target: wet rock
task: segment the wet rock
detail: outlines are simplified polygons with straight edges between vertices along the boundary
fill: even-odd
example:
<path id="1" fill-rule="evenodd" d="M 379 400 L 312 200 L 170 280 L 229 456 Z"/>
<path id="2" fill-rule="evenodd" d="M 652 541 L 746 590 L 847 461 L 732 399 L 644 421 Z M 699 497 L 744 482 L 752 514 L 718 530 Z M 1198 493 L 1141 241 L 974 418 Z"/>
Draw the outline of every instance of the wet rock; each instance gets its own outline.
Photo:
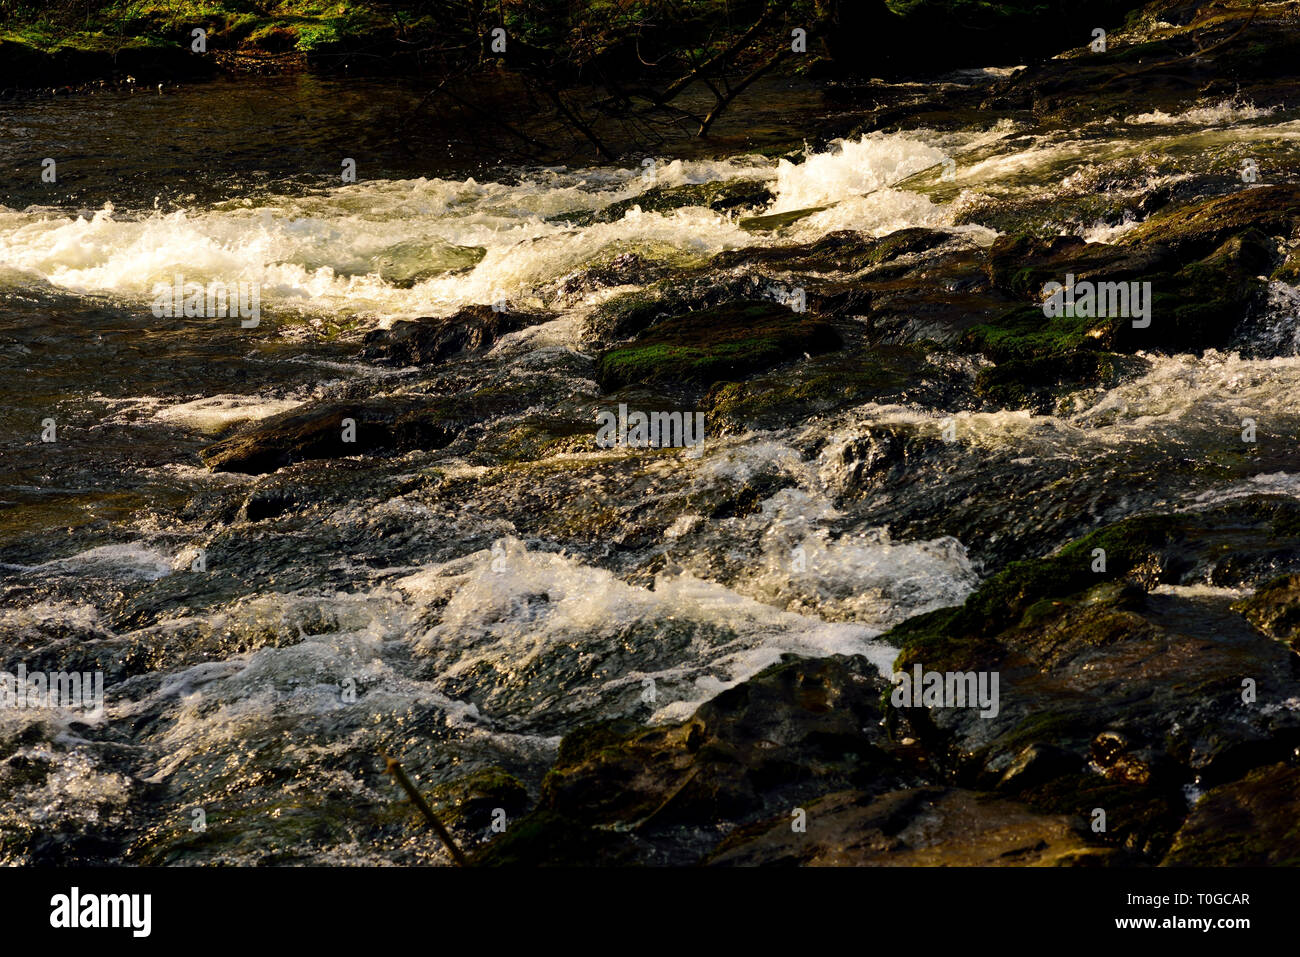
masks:
<path id="1" fill-rule="evenodd" d="M 379 451 L 392 452 L 445 447 L 457 436 L 461 426 L 447 401 L 420 397 L 395 398 L 318 404 L 264 419 L 199 452 L 208 469 L 256 474 L 271 472 L 302 460 L 344 457 Z M 350 430 L 344 420 L 354 423 L 354 441 L 343 440 Z"/>
<path id="2" fill-rule="evenodd" d="M 997 784 L 997 791 L 1016 793 L 1030 787 L 1035 787 L 1081 770 L 1082 762 L 1079 756 L 1049 743 L 1035 741 L 1022 750 L 1002 775 Z"/>
<path id="3" fill-rule="evenodd" d="M 814 866 L 1022 866 L 1103 865 L 1121 862 L 1114 850 L 1089 843 L 1083 818 L 1046 814 L 1002 797 L 959 789 L 929 787 L 891 792 L 877 797 L 859 792 L 835 792 L 806 806 L 806 832 L 793 831 L 789 817 L 777 820 L 765 830 L 748 829 L 730 837 L 708 863 L 725 866 L 793 865 Z"/>
<path id="4" fill-rule="evenodd" d="M 987 272 L 994 287 L 1014 298 L 1041 301 L 1042 286 L 1049 281 L 1064 282 L 1066 272 L 1073 273 L 1078 281 L 1102 279 L 1110 281 L 1129 280 L 1172 268 L 1178 261 L 1172 249 L 1162 244 L 1120 245 L 1089 243 L 1075 236 L 1055 236 L 1043 241 L 1031 235 L 998 236 L 988 253 Z"/>
<path id="5" fill-rule="evenodd" d="M 719 383 L 712 388 L 705 400 L 710 430 L 727 433 L 790 427 L 819 414 L 871 401 L 885 403 L 951 399 L 964 392 L 958 378 L 949 371 L 926 362 L 926 351 L 918 347 L 881 345 L 815 357 L 789 369 L 738 382 Z"/>
<path id="6" fill-rule="evenodd" d="M 293 490 L 281 488 L 255 489 L 242 506 L 240 516 L 244 521 L 255 522 L 278 516 L 297 506 L 299 502 Z"/>
<path id="7" fill-rule="evenodd" d="M 986 252 L 965 247 L 925 261 L 899 274 L 870 277 L 861 284 L 870 300 L 866 311 L 869 333 L 875 341 L 890 343 L 935 343 L 950 347 L 959 343 L 968 331 L 1005 313 L 1011 304 L 1008 298 L 993 287 L 985 273 Z"/>
<path id="8" fill-rule="evenodd" d="M 374 329 L 363 338 L 362 357 L 376 362 L 403 366 L 432 364 L 454 356 L 479 354 L 490 349 L 501 336 L 547 321 L 552 317 L 545 313 L 514 311 L 497 311 L 487 305 L 476 305 L 462 309 L 450 317 L 427 317 L 396 321 L 389 329 Z"/>
<path id="9" fill-rule="evenodd" d="M 1099 531 L 1042 560 L 1015 562 L 988 580 L 961 608 L 915 617 L 885 636 L 903 648 L 895 667 L 904 670 L 993 672 L 999 676 L 1000 707 L 996 716 L 961 707 L 903 708 L 890 712 L 895 735 L 915 736 L 955 782 L 1004 789 L 1043 809 L 1076 813 L 1105 809 L 1111 837 L 1145 853 L 1162 855 L 1184 813 L 1182 787 L 1195 778 L 1209 784 L 1234 780 L 1260 764 L 1283 759 L 1300 743 L 1300 715 L 1283 705 L 1300 691 L 1300 659 L 1284 646 L 1252 629 L 1222 594 L 1157 590 L 1156 586 L 1208 581 L 1245 583 L 1279 567 L 1300 567 L 1294 502 L 1261 498 L 1190 515 L 1132 519 Z M 1246 678 L 1256 697 L 1242 696 Z"/>
<path id="10" fill-rule="evenodd" d="M 1040 414 L 1052 414 L 1064 392 L 1086 387 L 1111 387 L 1125 377 L 1139 375 L 1149 364 L 1142 359 L 1101 352 L 1079 351 L 1057 356 L 1007 360 L 978 372 L 975 382 L 975 394 L 997 407 L 1028 410 Z"/>
<path id="11" fill-rule="evenodd" d="M 879 266 L 906 254 L 928 251 L 949 240 L 950 235 L 944 231 L 918 227 L 901 229 L 877 240 L 851 229 L 832 232 L 809 244 L 778 246 L 759 246 L 724 252 L 714 257 L 709 264 L 714 268 L 728 269 L 749 265 L 770 266 L 793 272 L 821 273 L 832 272 L 856 272 L 872 266 Z"/>
<path id="12" fill-rule="evenodd" d="M 607 854 L 611 842 L 624 857 L 649 863 L 690 862 L 718 843 L 726 825 L 757 820 L 821 794 L 847 787 L 876 794 L 915 780 L 915 774 L 894 756 L 880 725 L 883 682 L 863 659 L 834 657 L 820 660 L 798 660 L 771 668 L 701 706 L 686 723 L 641 729 L 626 722 L 593 726 L 570 734 L 563 740 L 556 763 L 544 781 L 538 810 L 485 852 L 484 862 L 535 863 L 565 838 Z M 576 863 L 585 859 L 570 852 L 563 859 Z"/>
<path id="13" fill-rule="evenodd" d="M 850 486 L 864 485 L 869 477 L 882 477 L 885 481 L 900 479 L 910 471 L 914 471 L 918 463 L 943 452 L 947 445 L 937 433 L 925 434 L 909 424 L 880 424 L 864 429 L 862 434 L 844 445 L 839 455 L 848 475 L 847 480 Z"/>
<path id="14" fill-rule="evenodd" d="M 837 350 L 843 341 L 831 324 L 765 301 L 741 301 L 661 322 L 633 343 L 604 352 L 597 363 L 597 380 L 603 390 L 610 391 L 632 384 L 677 383 L 705 386 L 720 380 L 739 378 L 805 355 Z"/>
<path id="15" fill-rule="evenodd" d="M 492 464 L 512 464 L 542 460 L 559 454 L 589 451 L 595 448 L 596 423 L 551 416 L 530 416 L 521 421 L 508 421 L 491 426 L 476 443 L 471 458 L 475 463 Z"/>
<path id="16" fill-rule="evenodd" d="M 609 343 L 637 336 L 661 321 L 712 308 L 729 302 L 763 299 L 773 284 L 763 277 L 754 275 L 726 276 L 689 274 L 676 276 L 654 283 L 640 290 L 615 296 L 595 309 L 584 324 L 583 339 L 598 343 Z"/>
<path id="17" fill-rule="evenodd" d="M 1266 288 L 1259 275 L 1270 271 L 1275 243 L 1257 229 L 1247 229 L 1232 236 L 1228 225 L 1205 231 L 1208 237 L 1223 241 L 1205 252 L 1206 244 L 1189 236 L 1168 235 L 1170 243 L 1108 245 L 1059 236 L 1043 243 L 1027 236 L 999 238 L 989 255 L 990 281 L 1007 296 L 1031 300 L 1035 304 L 1008 309 L 994 319 L 971 327 L 963 334 L 962 345 L 998 362 L 1010 359 L 1029 360 L 1095 350 L 1130 352 L 1146 349 L 1188 351 L 1225 346 Z M 1064 285 L 1072 274 L 1075 285 L 1117 283 L 1123 294 L 1105 308 L 1064 308 L 1050 315 L 1043 306 L 1045 283 Z M 1137 309 L 1132 284 L 1139 283 L 1143 309 Z"/>
<path id="18" fill-rule="evenodd" d="M 1242 613 L 1255 627 L 1268 636 L 1288 643 L 1292 648 L 1300 653 L 1300 575 L 1293 574 L 1274 579 L 1263 586 L 1250 597 L 1235 604 L 1234 609 Z"/>
<path id="19" fill-rule="evenodd" d="M 581 296 L 603 288 L 627 285 L 645 285 L 658 281 L 670 270 L 662 263 L 650 260 L 638 253 L 620 253 L 607 262 L 589 266 L 563 278 L 557 285 L 560 294 L 567 297 Z"/>
<path id="20" fill-rule="evenodd" d="M 1212 789 L 1198 802 L 1175 837 L 1172 848 L 1162 863 L 1171 866 L 1300 866 L 1300 825 L 1295 814 L 1297 798 L 1300 793 L 1300 769 L 1280 764 L 1255 770 L 1238 781 Z"/>
<path id="21" fill-rule="evenodd" d="M 634 197 L 611 204 L 597 215 L 598 221 L 617 221 L 637 207 L 644 212 L 661 213 L 688 207 L 703 207 L 722 213 L 729 213 L 762 209 L 775 198 L 765 182 L 756 180 L 730 180 L 666 187 L 653 187 Z"/>
<path id="22" fill-rule="evenodd" d="M 1162 212 L 1122 236 L 1119 242 L 1126 247 L 1158 243 L 1168 246 L 1186 259 L 1201 257 L 1212 253 L 1233 237 L 1253 230 L 1270 237 L 1292 238 L 1300 224 L 1300 185 L 1285 184 L 1242 188 L 1227 195 L 1188 204 Z"/>
<path id="23" fill-rule="evenodd" d="M 497 812 L 504 812 L 506 826 L 526 811 L 530 803 L 528 791 L 519 780 L 503 768 L 494 766 L 480 769 L 436 786 L 430 796 L 430 803 L 445 825 L 472 832 L 487 832 L 501 815 Z"/>
<path id="24" fill-rule="evenodd" d="M 1153 3 L 1121 29 L 1110 26 L 1104 53 L 1089 49 L 1091 25 L 1081 26 L 1077 46 L 1060 56 L 1034 64 L 995 86 L 984 105 L 988 109 L 1011 108 L 1030 109 L 1041 125 L 1076 126 L 1098 119 L 1116 118 L 1159 109 L 1173 114 L 1203 96 L 1240 95 L 1260 105 L 1284 102 L 1291 96 L 1284 78 L 1293 77 L 1300 47 L 1290 11 L 1284 6 Z"/>

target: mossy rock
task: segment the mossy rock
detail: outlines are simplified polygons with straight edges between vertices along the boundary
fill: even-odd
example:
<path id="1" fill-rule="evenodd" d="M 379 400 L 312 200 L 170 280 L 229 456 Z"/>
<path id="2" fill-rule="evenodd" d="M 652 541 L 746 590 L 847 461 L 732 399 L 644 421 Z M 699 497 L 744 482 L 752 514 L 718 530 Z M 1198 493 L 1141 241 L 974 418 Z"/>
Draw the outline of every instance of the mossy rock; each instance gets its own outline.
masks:
<path id="1" fill-rule="evenodd" d="M 967 329 L 960 344 L 997 362 L 1063 357 L 1081 351 L 1200 350 L 1225 346 L 1266 286 L 1257 276 L 1272 269 L 1273 242 L 1261 231 L 1247 227 L 1229 236 L 1201 258 L 1179 265 L 1183 253 L 1203 248 L 1195 243 L 1134 249 L 1057 237 L 1043 244 L 1025 235 L 997 242 L 989 258 L 990 280 L 1010 296 L 1040 300 L 1045 282 L 1063 283 L 1073 274 L 1075 283 L 1149 283 L 1145 315 L 1080 315 L 1081 310 L 1066 307 L 1049 316 L 1042 304 L 1011 307 L 992 320 Z M 1076 359 L 1080 367 L 1092 360 Z"/>
<path id="2" fill-rule="evenodd" d="M 688 271 L 657 280 L 643 288 L 614 296 L 594 309 L 584 323 L 583 338 L 588 341 L 612 343 L 638 336 L 661 321 L 712 309 L 728 303 L 765 301 L 771 282 L 760 276 L 721 274 L 715 270 Z"/>
<path id="3" fill-rule="evenodd" d="M 1026 409 L 1046 415 L 1054 410 L 1057 399 L 1066 392 L 1081 388 L 1113 384 L 1121 373 L 1135 373 L 1146 366 L 1141 361 L 1109 353 L 1084 350 L 1028 359 L 1011 359 L 981 371 L 976 375 L 975 392 L 978 397 L 998 407 L 1014 409 Z"/>
<path id="4" fill-rule="evenodd" d="M 366 454 L 407 452 L 418 449 L 438 449 L 447 446 L 473 424 L 526 407 L 532 399 L 527 390 L 500 390 L 489 387 L 472 393 L 449 396 L 414 394 L 397 394 L 353 401 L 343 400 L 314 403 L 254 422 L 200 451 L 200 457 L 209 470 L 258 474 L 272 472 L 304 460 L 342 458 Z M 355 424 L 348 429 L 352 441 L 345 441 L 345 419 Z"/>
<path id="5" fill-rule="evenodd" d="M 492 766 L 479 769 L 436 786 L 430 794 L 430 802 L 445 824 L 472 830 L 482 830 L 490 826 L 498 809 L 505 812 L 508 822 L 520 816 L 527 810 L 530 800 L 527 790 L 519 780 L 503 768 Z"/>
<path id="6" fill-rule="evenodd" d="M 1257 628 L 1263 633 L 1288 644 L 1300 653 L 1300 575 L 1292 574 L 1274 579 L 1263 586 L 1251 596 L 1236 603 L 1233 607 L 1239 611 Z"/>
<path id="7" fill-rule="evenodd" d="M 998 363 L 1014 360 L 1058 359 L 1084 350 L 1105 349 L 1119 325 L 1131 320 L 1114 317 L 1087 317 L 1077 316 L 1045 317 L 1040 306 L 1022 306 L 1010 308 L 991 322 L 978 324 L 963 334 L 959 345 L 963 350 L 977 352 Z"/>
<path id="8" fill-rule="evenodd" d="M 706 386 L 721 380 L 734 379 L 807 355 L 828 352 L 842 347 L 842 338 L 830 324 L 764 301 L 739 301 L 659 323 L 635 343 L 610 350 L 599 356 L 596 379 L 606 393 L 633 384 L 673 383 Z"/>
<path id="9" fill-rule="evenodd" d="M 1217 249 L 1233 236 L 1253 229 L 1268 236 L 1291 237 L 1300 223 L 1300 185 L 1285 184 L 1244 188 L 1230 194 L 1189 204 L 1161 212 L 1122 236 L 1118 242 L 1131 246 L 1155 242 L 1170 246 L 1183 255 L 1204 256 Z"/>
<path id="10" fill-rule="evenodd" d="M 1205 867 L 1238 866 L 1300 866 L 1300 820 L 1295 813 L 1297 797 L 1300 792 L 1300 770 L 1283 764 L 1254 770 L 1242 779 L 1210 790 L 1194 808 L 1174 840 L 1172 848 L 1162 864 L 1169 866 Z"/>
<path id="11" fill-rule="evenodd" d="M 749 180 L 730 180 L 666 187 L 654 187 L 634 197 L 611 204 L 594 217 L 600 221 L 615 221 L 621 219 L 632 209 L 638 208 L 645 212 L 668 212 L 679 208 L 700 207 L 723 213 L 760 209 L 769 204 L 774 198 L 768 186 L 763 181 Z"/>
<path id="12" fill-rule="evenodd" d="M 1300 505 L 1285 499 L 1259 496 L 1193 516 L 1163 515 L 1137 516 L 1097 530 L 1044 557 L 1012 562 L 990 578 L 958 608 L 942 609 L 907 620 L 881 637 L 902 649 L 897 666 L 948 659 L 963 662 L 971 660 L 988 647 L 980 641 L 1021 623 L 1041 602 L 1076 599 L 1103 582 L 1132 581 L 1145 588 L 1189 574 L 1194 569 L 1211 569 L 1229 553 L 1225 548 L 1256 549 L 1260 567 L 1266 567 L 1294 550 L 1290 527 L 1300 513 Z M 1104 553 L 1105 572 L 1093 571 L 1098 548 Z"/>
<path id="13" fill-rule="evenodd" d="M 816 357 L 791 369 L 783 369 L 742 382 L 720 382 L 713 386 L 704 401 L 710 431 L 725 433 L 789 427 L 810 417 L 869 402 L 913 401 L 917 395 L 947 395 L 957 390 L 950 375 L 925 361 L 929 350 L 920 346 L 883 344 Z"/>
<path id="14" fill-rule="evenodd" d="M 484 854 L 484 863 L 555 863 L 594 864 L 626 861 L 677 864 L 695 863 L 723 838 L 729 822 L 747 824 L 831 790 L 848 787 L 875 794 L 913 780 L 889 751 L 880 722 L 884 683 L 864 659 L 837 657 L 814 660 L 793 659 L 773 666 L 701 705 L 691 718 L 675 724 L 646 728 L 624 721 L 605 722 L 570 732 L 561 744 L 556 763 L 544 779 L 539 809 L 514 826 Z"/>

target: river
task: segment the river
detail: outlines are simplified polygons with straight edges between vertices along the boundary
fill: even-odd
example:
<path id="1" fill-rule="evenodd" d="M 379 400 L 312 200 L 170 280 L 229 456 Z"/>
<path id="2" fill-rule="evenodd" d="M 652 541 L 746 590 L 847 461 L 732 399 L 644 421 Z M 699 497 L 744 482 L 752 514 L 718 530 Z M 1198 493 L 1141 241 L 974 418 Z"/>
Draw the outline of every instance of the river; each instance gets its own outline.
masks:
<path id="1" fill-rule="evenodd" d="M 897 651 L 876 638 L 907 617 L 958 603 L 1010 558 L 1043 554 L 1093 527 L 1131 514 L 1268 492 L 1300 496 L 1289 450 L 1204 468 L 1245 417 L 1275 436 L 1299 429 L 1296 289 L 1274 282 L 1268 312 L 1228 349 L 1197 355 L 1140 355 L 1133 375 L 1047 411 L 988 410 L 961 399 L 981 361 L 939 349 L 913 393 L 840 407 L 773 427 L 710 431 L 701 445 L 679 450 L 600 449 L 581 438 L 611 401 L 597 386 L 588 320 L 603 304 L 652 280 L 590 281 L 592 274 L 631 255 L 661 271 L 698 269 L 723 252 L 814 242 L 845 229 L 878 238 L 912 226 L 948 230 L 952 245 L 986 251 L 1001 230 L 1000 210 L 1034 202 L 1051 228 L 1055 194 L 1125 196 L 1170 189 L 1251 152 L 1294 163 L 1300 118 L 1227 100 L 1184 113 L 1121 116 L 1074 131 L 1042 133 L 996 115 L 954 127 L 861 135 L 812 146 L 792 158 L 696 146 L 646 165 L 510 165 L 441 128 L 392 149 L 392 118 L 419 101 L 413 89 L 302 77 L 0 104 L 0 455 L 0 651 L 6 666 L 106 673 L 104 712 L 36 710 L 0 712 L 0 754 L 14 770 L 0 814 L 0 862 L 418 863 L 443 861 L 439 847 L 402 826 L 378 755 L 392 753 L 427 787 L 487 766 L 536 782 L 567 731 L 600 718 L 668 723 L 787 655 L 863 654 L 887 674 Z M 516 397 L 442 447 L 306 462 L 267 476 L 207 470 L 197 453 L 233 428 L 324 399 L 381 395 L 459 396 L 491 391 Z M 550 318 L 500 337 L 487 353 L 426 368 L 376 363 L 358 355 L 361 336 L 396 322 L 502 300 Z M 824 206 L 777 235 L 742 228 L 740 215 L 692 205 L 601 220 L 601 210 L 657 189 L 717 181 L 761 183 L 772 193 L 763 215 Z M 863 479 L 852 450 L 863 435 L 953 421 L 963 438 L 960 455 L 923 458 L 879 481 Z M 261 321 L 154 315 L 155 288 L 175 279 L 257 283 Z M 1133 213 L 1069 225 L 1089 239 L 1116 239 L 1144 218 L 1135 200 Z M 521 435 L 560 440 L 520 456 Z M 830 113 L 800 90 L 801 118 Z M 56 159 L 57 182 L 40 182 L 43 157 Z M 342 159 L 356 160 L 357 182 L 339 182 Z"/>

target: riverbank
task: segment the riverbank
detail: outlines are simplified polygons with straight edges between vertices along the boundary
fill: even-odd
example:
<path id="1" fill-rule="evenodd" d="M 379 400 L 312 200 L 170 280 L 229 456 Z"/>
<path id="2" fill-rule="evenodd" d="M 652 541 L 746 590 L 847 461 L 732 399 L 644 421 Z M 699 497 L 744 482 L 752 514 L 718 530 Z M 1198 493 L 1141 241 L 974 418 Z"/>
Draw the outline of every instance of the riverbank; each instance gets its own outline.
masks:
<path id="1" fill-rule="evenodd" d="M 75 91 L 81 86 L 133 76 L 141 83 L 173 82 L 219 75 L 265 75 L 305 69 L 370 76 L 421 76 L 441 80 L 477 62 L 513 66 L 543 55 L 563 61 L 568 46 L 585 47 L 581 68 L 601 77 L 613 75 L 630 86 L 653 75 L 653 64 L 633 47 L 662 48 L 673 60 L 696 45 L 717 53 L 717 45 L 740 35 L 749 20 L 786 23 L 768 45 L 793 45 L 805 60 L 796 67 L 826 77 L 935 76 L 966 67 L 1042 59 L 1056 53 L 1067 35 L 1087 36 L 1094 27 L 1118 28 L 1141 4 L 1135 0 L 1086 0 L 1057 9 L 1023 0 L 870 0 L 858 4 L 827 0 L 774 0 L 733 6 L 713 0 L 700 0 L 664 15 L 651 4 L 640 10 L 613 10 L 598 3 L 578 4 L 563 13 L 514 4 L 495 11 L 449 5 L 289 0 L 253 5 L 232 0 L 126 3 L 116 0 L 63 11 L 58 3 L 38 8 L 15 1 L 0 9 L 0 88 Z"/>
<path id="2" fill-rule="evenodd" d="M 272 75 L 308 69 L 331 71 L 354 70 L 361 75 L 418 74 L 421 68 L 411 44 L 436 32 L 434 17 L 398 7 L 384 9 L 369 3 L 282 1 L 257 7 L 235 2 L 139 3 L 106 3 L 76 17 L 48 9 L 41 14 L 19 8 L 0 25 L 0 85 L 18 89 L 93 89 L 131 75 L 141 85 L 202 79 L 222 75 Z"/>

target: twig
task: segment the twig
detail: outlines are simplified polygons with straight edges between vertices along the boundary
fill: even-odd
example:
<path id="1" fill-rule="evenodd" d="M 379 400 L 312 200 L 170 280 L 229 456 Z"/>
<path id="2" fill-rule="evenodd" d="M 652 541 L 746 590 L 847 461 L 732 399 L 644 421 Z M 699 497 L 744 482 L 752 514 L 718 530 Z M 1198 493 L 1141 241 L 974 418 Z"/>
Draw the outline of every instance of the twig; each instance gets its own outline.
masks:
<path id="1" fill-rule="evenodd" d="M 384 753 L 386 765 L 385 771 L 394 777 L 438 835 L 447 848 L 456 864 L 466 868 L 470 864 L 456 845 L 450 833 L 438 819 L 428 804 L 410 780 L 399 763 Z"/>

